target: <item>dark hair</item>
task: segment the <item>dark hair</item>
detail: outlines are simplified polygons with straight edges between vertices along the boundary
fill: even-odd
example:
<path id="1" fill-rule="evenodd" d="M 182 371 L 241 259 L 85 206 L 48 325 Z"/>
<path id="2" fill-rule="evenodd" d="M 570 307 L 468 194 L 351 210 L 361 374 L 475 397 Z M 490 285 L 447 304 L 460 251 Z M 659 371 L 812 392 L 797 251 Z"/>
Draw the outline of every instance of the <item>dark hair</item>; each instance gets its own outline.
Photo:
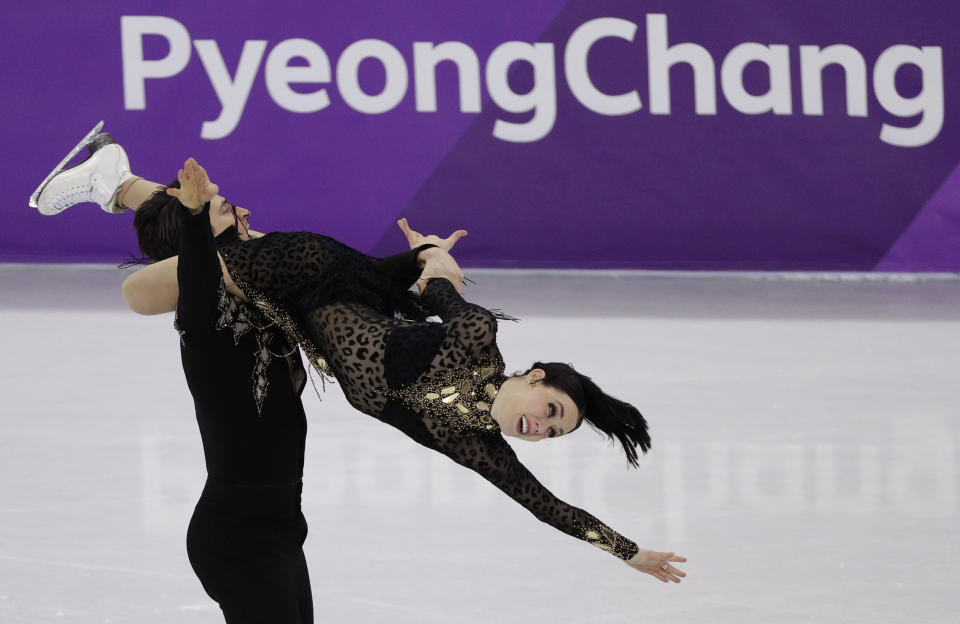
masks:
<path id="1" fill-rule="evenodd" d="M 175 180 L 165 187 L 158 188 L 137 210 L 133 222 L 136 232 L 140 251 L 152 261 L 160 261 L 178 254 L 181 227 L 186 213 L 182 208 L 178 199 L 165 193 L 167 188 L 180 188 L 179 180 Z"/>
<path id="2" fill-rule="evenodd" d="M 615 438 L 621 443 L 629 463 L 634 467 L 638 466 L 637 446 L 645 454 L 651 446 L 651 440 L 647 428 L 647 423 L 636 407 L 604 393 L 590 378 L 578 372 L 569 364 L 554 362 L 547 363 L 535 362 L 523 375 L 535 369 L 543 370 L 545 375 L 542 381 L 545 385 L 556 389 L 568 395 L 577 407 L 581 420 L 586 420 L 594 429 L 607 435 L 609 439 Z"/>

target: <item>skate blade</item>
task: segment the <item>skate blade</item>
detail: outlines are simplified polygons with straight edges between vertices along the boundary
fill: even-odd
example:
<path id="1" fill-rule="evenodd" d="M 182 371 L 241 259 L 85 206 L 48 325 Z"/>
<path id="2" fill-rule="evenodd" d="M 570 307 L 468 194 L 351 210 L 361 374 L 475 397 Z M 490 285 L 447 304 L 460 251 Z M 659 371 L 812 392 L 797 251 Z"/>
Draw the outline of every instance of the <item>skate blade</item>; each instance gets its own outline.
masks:
<path id="1" fill-rule="evenodd" d="M 68 162 L 73 158 L 86 146 L 90 143 L 95 135 L 101 131 L 105 121 L 100 121 L 67 155 L 50 173 L 37 188 L 30 198 L 29 202 L 29 206 L 33 208 L 38 208 L 38 203 L 39 197 L 45 187 L 51 179 L 64 170 Z"/>

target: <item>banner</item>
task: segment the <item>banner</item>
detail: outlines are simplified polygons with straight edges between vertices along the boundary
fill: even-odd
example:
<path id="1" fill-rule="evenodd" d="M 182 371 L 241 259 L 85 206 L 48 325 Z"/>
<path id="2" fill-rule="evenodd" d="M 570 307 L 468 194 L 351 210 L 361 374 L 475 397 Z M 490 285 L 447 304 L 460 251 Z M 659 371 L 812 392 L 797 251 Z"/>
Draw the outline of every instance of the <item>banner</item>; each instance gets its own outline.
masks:
<path id="1" fill-rule="evenodd" d="M 77 206 L 56 217 L 44 217 L 27 207 L 27 198 L 51 168 L 99 119 L 125 148 L 135 174 L 166 184 L 189 155 L 198 159 L 231 202 L 252 209 L 251 226 L 261 231 L 313 229 L 379 256 L 403 249 L 395 219 L 405 215 L 420 232 L 471 231 L 455 250 L 464 266 L 551 268 L 960 271 L 960 74 L 960 6 L 956 2 L 743 0 L 736 2 L 641 0 L 432 1 L 338 3 L 104 2 L 85 7 L 63 2 L 4 7 L 4 129 L 7 190 L 0 262 L 118 262 L 137 251 L 130 215 L 108 216 L 92 205 Z"/>

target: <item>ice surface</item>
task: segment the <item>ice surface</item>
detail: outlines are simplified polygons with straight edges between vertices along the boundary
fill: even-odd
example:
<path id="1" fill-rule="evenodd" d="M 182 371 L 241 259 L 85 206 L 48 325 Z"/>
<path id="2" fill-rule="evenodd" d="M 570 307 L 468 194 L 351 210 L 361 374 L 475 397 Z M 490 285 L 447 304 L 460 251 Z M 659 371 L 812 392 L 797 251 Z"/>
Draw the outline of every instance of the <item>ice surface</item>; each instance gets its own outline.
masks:
<path id="1" fill-rule="evenodd" d="M 960 461 L 960 280 L 867 281 L 474 272 L 469 298 L 524 318 L 501 326 L 500 342 L 509 370 L 524 369 L 535 359 L 571 361 L 611 393 L 638 404 L 650 422 L 655 446 L 636 471 L 589 429 L 556 441 L 514 444 L 523 460 L 559 497 L 590 511 L 645 547 L 684 553 L 688 578 L 680 585 L 664 585 L 543 524 L 483 480 L 347 406 L 335 385 L 319 401 L 309 386 L 305 396 L 309 422 L 303 508 L 311 529 L 305 546 L 318 622 L 466 623 L 471 622 L 805 622 L 960 622 Z M 205 477 L 200 444 L 170 315 L 144 318 L 126 310 L 118 294 L 123 273 L 105 268 L 0 266 L 3 398 L 0 414 L 0 622 L 222 622 L 189 566 L 184 545 L 186 526 Z"/>

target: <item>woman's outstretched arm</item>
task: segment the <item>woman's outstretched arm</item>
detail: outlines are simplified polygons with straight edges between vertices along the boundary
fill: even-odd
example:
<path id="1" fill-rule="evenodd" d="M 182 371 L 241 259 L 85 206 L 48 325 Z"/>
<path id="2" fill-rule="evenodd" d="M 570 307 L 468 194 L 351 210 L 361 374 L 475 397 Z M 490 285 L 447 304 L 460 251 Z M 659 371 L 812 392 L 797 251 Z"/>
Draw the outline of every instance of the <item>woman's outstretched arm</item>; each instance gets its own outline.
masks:
<path id="1" fill-rule="evenodd" d="M 639 548 L 634 542 L 620 534 L 586 511 L 568 504 L 551 493 L 519 460 L 498 431 L 468 436 L 449 436 L 438 442 L 442 452 L 459 464 L 476 472 L 527 509 L 538 519 L 571 536 L 584 541 L 621 559 L 631 567 L 664 582 L 679 582 L 686 574 L 671 564 L 687 560 L 670 552 L 659 552 Z"/>

